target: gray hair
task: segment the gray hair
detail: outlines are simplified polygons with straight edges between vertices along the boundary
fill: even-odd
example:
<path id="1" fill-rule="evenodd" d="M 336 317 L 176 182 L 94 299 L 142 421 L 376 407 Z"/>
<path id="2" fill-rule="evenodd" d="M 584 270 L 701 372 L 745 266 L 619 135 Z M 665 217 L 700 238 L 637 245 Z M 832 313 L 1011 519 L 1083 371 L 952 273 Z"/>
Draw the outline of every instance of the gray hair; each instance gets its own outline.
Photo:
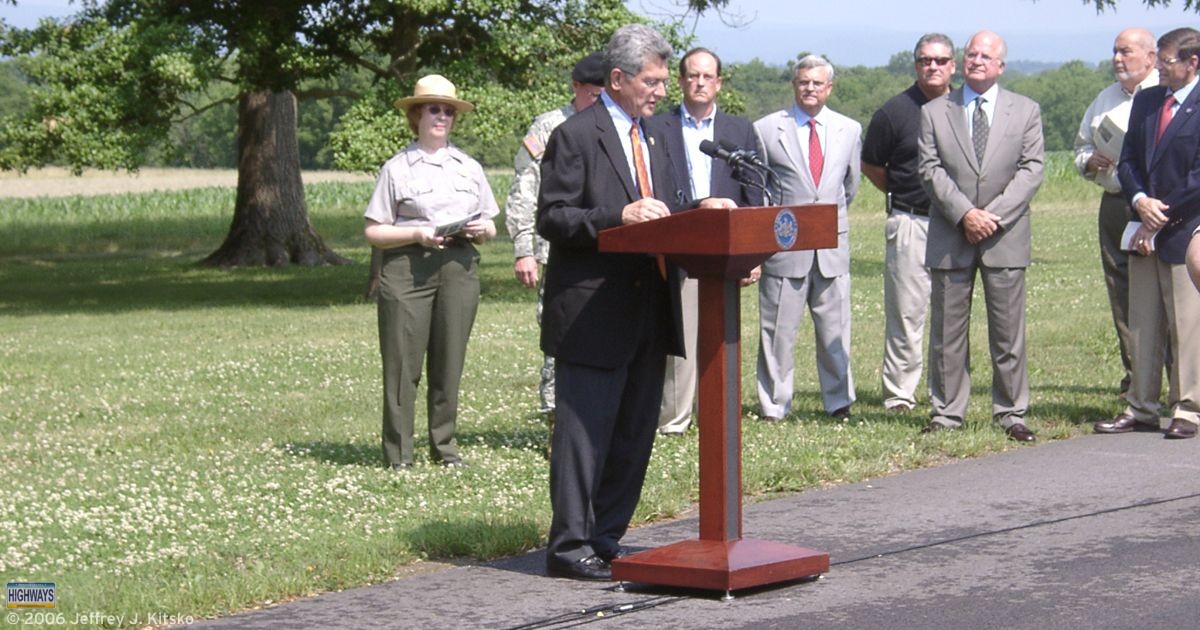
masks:
<path id="1" fill-rule="evenodd" d="M 935 32 L 923 35 L 916 43 L 913 50 L 913 55 L 914 61 L 918 58 L 919 52 L 922 47 L 928 44 L 941 44 L 946 46 L 953 54 L 954 50 L 954 46 L 950 37 L 944 34 Z"/>
<path id="2" fill-rule="evenodd" d="M 630 24 L 621 27 L 614 32 L 603 53 L 606 84 L 611 81 L 612 69 L 616 68 L 631 76 L 639 74 L 647 61 L 655 61 L 666 65 L 673 53 L 671 46 L 660 33 L 649 27 L 641 24 Z"/>
<path id="3" fill-rule="evenodd" d="M 820 67 L 826 68 L 827 74 L 827 79 L 831 84 L 834 80 L 835 72 L 833 65 L 824 57 L 813 54 L 808 54 L 797 62 L 794 68 L 793 79 L 798 75 L 801 70 L 805 70 Z"/>

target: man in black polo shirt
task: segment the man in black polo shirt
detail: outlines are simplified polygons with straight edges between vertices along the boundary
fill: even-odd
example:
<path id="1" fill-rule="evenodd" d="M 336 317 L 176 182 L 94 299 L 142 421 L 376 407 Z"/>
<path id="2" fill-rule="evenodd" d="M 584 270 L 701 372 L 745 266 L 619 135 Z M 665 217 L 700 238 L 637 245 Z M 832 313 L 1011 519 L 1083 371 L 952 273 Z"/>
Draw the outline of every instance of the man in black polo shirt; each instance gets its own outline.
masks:
<path id="1" fill-rule="evenodd" d="M 887 410 L 898 413 L 910 412 L 916 404 L 915 391 L 921 378 L 923 330 L 930 300 L 930 275 L 925 263 L 930 201 L 921 184 L 918 172 L 918 144 L 922 105 L 951 91 L 950 80 L 955 70 L 952 41 L 945 34 L 931 33 L 921 37 L 914 48 L 916 83 L 884 104 L 872 117 L 862 149 L 862 171 L 874 185 L 886 194 L 888 217 L 885 230 L 886 246 L 884 291 L 885 313 L 885 341 L 882 377 L 884 405 Z"/>

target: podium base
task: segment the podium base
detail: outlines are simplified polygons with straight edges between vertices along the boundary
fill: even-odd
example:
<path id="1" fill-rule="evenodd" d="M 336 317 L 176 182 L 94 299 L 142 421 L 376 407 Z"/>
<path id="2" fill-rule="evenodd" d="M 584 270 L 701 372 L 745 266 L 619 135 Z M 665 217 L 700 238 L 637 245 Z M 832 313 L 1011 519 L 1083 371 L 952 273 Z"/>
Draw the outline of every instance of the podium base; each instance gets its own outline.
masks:
<path id="1" fill-rule="evenodd" d="M 768 541 L 749 539 L 722 541 L 695 539 L 671 544 L 617 559 L 612 562 L 612 580 L 710 590 L 731 591 L 816 576 L 829 570 L 829 555 L 824 552 Z"/>

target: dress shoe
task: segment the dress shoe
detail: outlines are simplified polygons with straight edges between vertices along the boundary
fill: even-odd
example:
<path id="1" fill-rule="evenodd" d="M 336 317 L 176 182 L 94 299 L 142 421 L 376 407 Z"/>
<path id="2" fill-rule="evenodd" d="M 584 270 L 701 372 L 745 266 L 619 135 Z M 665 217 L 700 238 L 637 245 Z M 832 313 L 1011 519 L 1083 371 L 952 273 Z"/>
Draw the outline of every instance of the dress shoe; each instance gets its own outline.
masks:
<path id="1" fill-rule="evenodd" d="M 921 429 L 921 433 L 926 434 L 957 430 L 958 427 L 951 426 L 932 421 L 930 421 L 926 426 Z"/>
<path id="2" fill-rule="evenodd" d="M 1023 424 L 1020 423 L 1011 425 L 1005 431 L 1009 439 L 1019 442 L 1032 442 L 1036 440 L 1036 435 Z"/>
<path id="3" fill-rule="evenodd" d="M 413 467 L 413 463 L 395 463 L 390 465 L 390 469 L 395 472 L 406 471 Z"/>
<path id="4" fill-rule="evenodd" d="M 1094 424 L 1094 432 L 1104 434 L 1112 434 L 1125 433 L 1140 430 L 1156 430 L 1157 428 L 1137 421 L 1131 414 L 1125 413 L 1121 413 L 1112 419 L 1107 421 L 1101 421 Z"/>
<path id="5" fill-rule="evenodd" d="M 620 546 L 614 551 L 598 551 L 595 555 L 600 558 L 609 563 L 617 559 L 630 555 L 635 552 L 629 548 L 624 546 Z"/>
<path id="6" fill-rule="evenodd" d="M 595 554 L 570 562 L 552 557 L 547 557 L 547 574 L 552 577 L 582 580 L 605 581 L 611 580 L 611 567 L 608 561 Z"/>
<path id="7" fill-rule="evenodd" d="M 885 406 L 886 411 L 891 414 L 903 414 L 911 412 L 915 406 L 906 402 L 900 401 Z"/>
<path id="8" fill-rule="evenodd" d="M 1197 425 L 1193 423 L 1177 418 L 1174 418 L 1164 434 L 1166 438 L 1173 439 L 1187 439 L 1195 437 L 1197 433 Z"/>
<path id="9" fill-rule="evenodd" d="M 768 415 L 769 416 L 762 416 L 761 421 L 768 424 L 777 424 L 782 422 L 782 418 L 776 416 L 772 416 Z"/>
<path id="10" fill-rule="evenodd" d="M 452 460 L 444 460 L 440 462 L 440 466 L 444 468 L 465 468 L 466 464 L 463 460 L 459 459 L 454 459 Z"/>
<path id="11" fill-rule="evenodd" d="M 829 413 L 829 416 L 832 418 L 842 420 L 848 420 L 851 416 L 851 407 L 852 406 L 848 405 L 841 408 L 835 410 Z"/>

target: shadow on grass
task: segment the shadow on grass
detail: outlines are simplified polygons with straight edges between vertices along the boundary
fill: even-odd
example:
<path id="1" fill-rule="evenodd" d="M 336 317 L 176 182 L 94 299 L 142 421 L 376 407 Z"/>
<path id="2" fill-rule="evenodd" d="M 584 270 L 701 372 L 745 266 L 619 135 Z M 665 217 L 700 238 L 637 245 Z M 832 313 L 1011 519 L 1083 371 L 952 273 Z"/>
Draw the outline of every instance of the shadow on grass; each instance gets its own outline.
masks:
<path id="1" fill-rule="evenodd" d="M 431 559 L 448 559 L 461 557 L 491 560 L 514 555 L 514 550 L 532 550 L 544 545 L 545 524 L 531 516 L 501 515 L 471 518 L 439 519 L 425 522 L 412 531 L 410 541 L 413 549 Z M 536 573 L 535 553 L 520 564 L 522 568 L 521 572 Z"/>
<path id="2" fill-rule="evenodd" d="M 280 446 L 281 450 L 291 455 L 307 457 L 338 466 L 382 466 L 384 462 L 380 444 L 376 442 L 367 444 L 354 442 L 311 441 L 307 442 L 293 442 Z M 492 429 L 476 431 L 463 430 L 461 424 L 455 438 L 461 447 L 468 445 L 473 449 L 528 451 L 540 454 L 544 451 L 547 436 L 546 429 L 534 427 L 505 431 Z M 429 442 L 424 433 L 424 423 L 418 423 L 414 448 L 414 458 L 419 461 L 429 457 Z"/>
<path id="3" fill-rule="evenodd" d="M 118 313 L 148 309 L 180 310 L 232 306 L 313 307 L 367 303 L 364 293 L 367 282 L 367 249 L 335 249 L 352 260 L 352 264 L 330 267 L 301 267 L 214 269 L 197 266 L 203 254 L 80 256 L 6 259 L 0 267 L 0 314 Z M 536 292 L 523 288 L 511 275 L 511 258 L 490 251 L 480 264 L 481 300 L 508 303 L 535 302 Z"/>

